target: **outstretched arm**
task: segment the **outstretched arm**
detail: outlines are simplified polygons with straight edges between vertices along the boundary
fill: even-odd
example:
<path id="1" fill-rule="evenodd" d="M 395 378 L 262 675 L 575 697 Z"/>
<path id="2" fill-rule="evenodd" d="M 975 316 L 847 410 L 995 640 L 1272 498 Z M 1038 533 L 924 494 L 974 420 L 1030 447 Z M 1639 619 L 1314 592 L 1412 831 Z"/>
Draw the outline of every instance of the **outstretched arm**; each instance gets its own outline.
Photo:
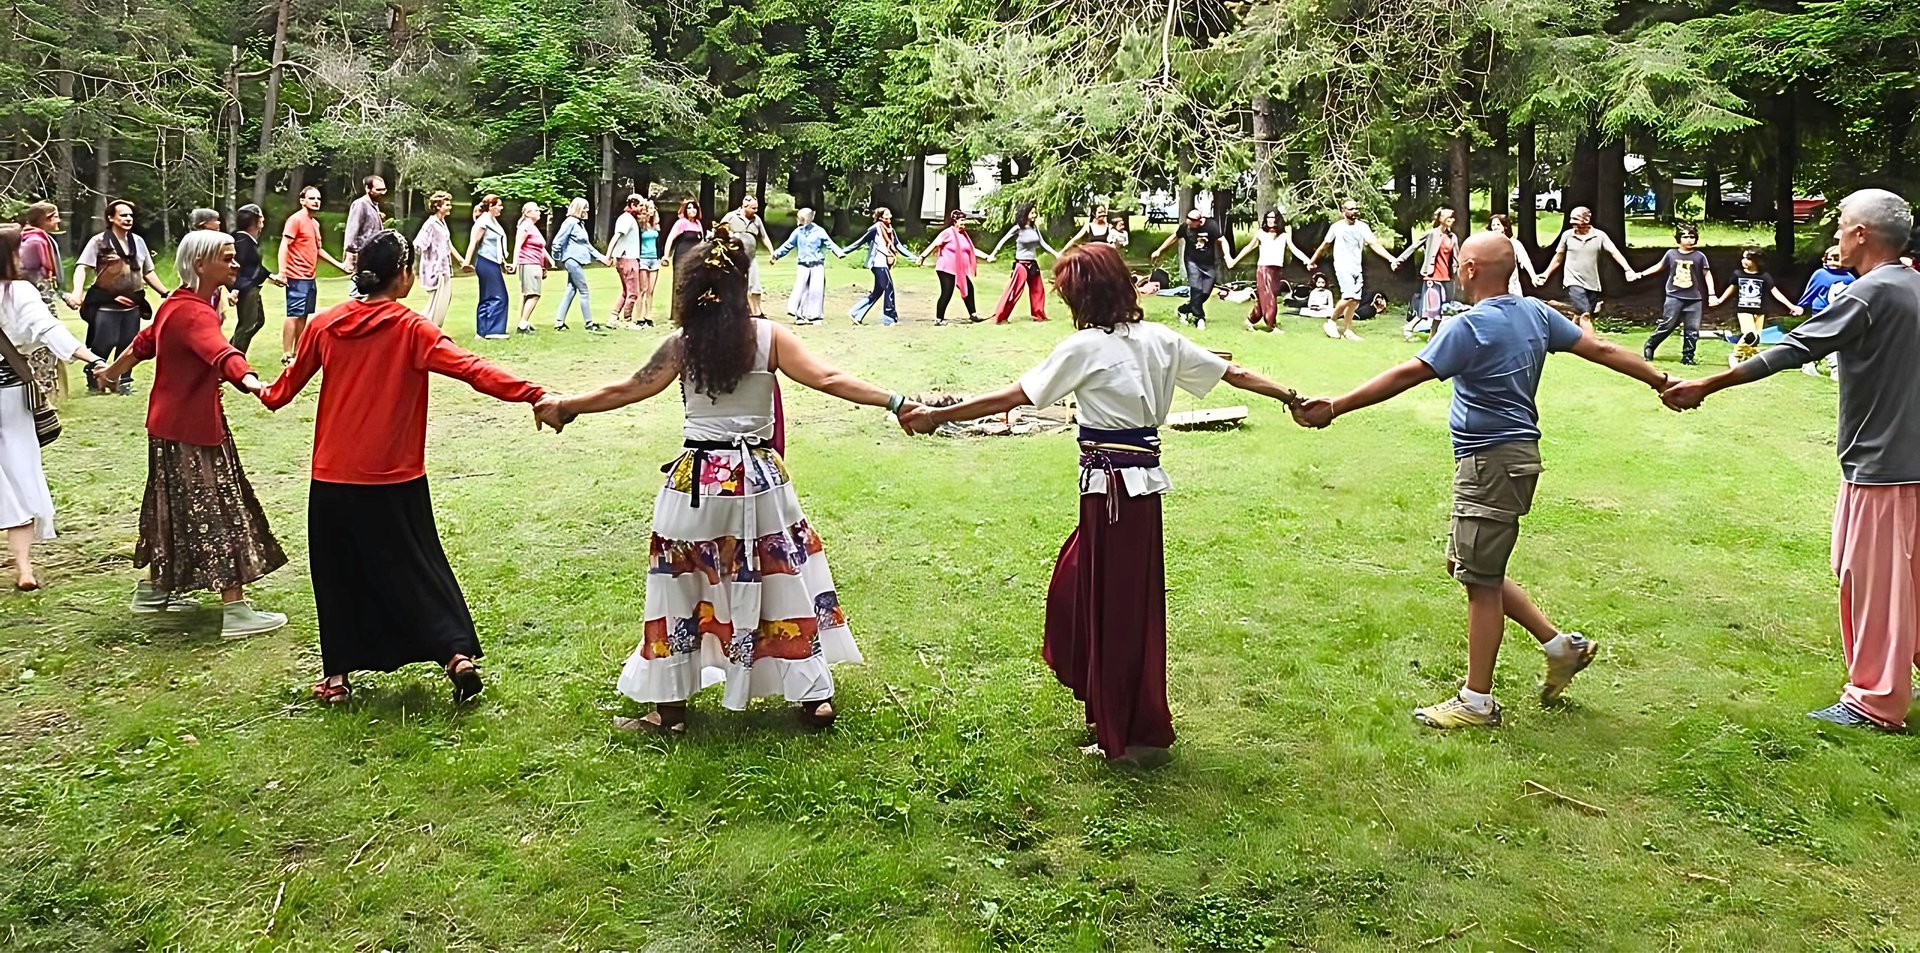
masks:
<path id="1" fill-rule="evenodd" d="M 1159 258 L 1179 237 L 1177 228 L 1150 254 L 1150 258 L 1155 259 Z"/>
<path id="2" fill-rule="evenodd" d="M 1083 237 L 1089 233 L 1091 225 L 1090 221 L 1084 225 L 1065 243 L 1061 247 L 1061 252 L 1069 249 Z"/>
<path id="3" fill-rule="evenodd" d="M 1630 264 L 1620 249 L 1614 243 L 1610 236 L 1605 237 L 1606 248 L 1618 265 L 1625 271 L 1631 273 L 1632 269 Z"/>
<path id="4" fill-rule="evenodd" d="M 1570 349 L 1572 353 L 1584 359 L 1645 383 L 1657 390 L 1664 390 L 1672 380 L 1670 376 L 1655 368 L 1637 353 L 1605 340 L 1588 330 Z"/>
<path id="5" fill-rule="evenodd" d="M 1304 425 L 1318 428 L 1327 426 L 1339 416 L 1386 401 L 1422 383 L 1436 379 L 1435 371 L 1421 359 L 1414 358 L 1384 372 L 1344 395 L 1333 399 L 1317 398 L 1306 401 L 1295 410 L 1297 420 Z"/>
<path id="6" fill-rule="evenodd" d="M 1236 388 L 1271 398 L 1280 402 L 1291 410 L 1301 405 L 1302 400 L 1294 389 L 1285 387 L 1253 370 L 1233 363 L 1222 377 L 1222 381 Z"/>
<path id="7" fill-rule="evenodd" d="M 571 422 L 581 414 L 605 412 L 643 401 L 661 393 L 677 379 L 680 373 L 681 337 L 676 333 L 665 338 L 645 365 L 628 378 L 608 384 L 584 394 L 559 398 L 553 405 L 557 421 L 543 416 L 543 421 L 556 428 Z"/>
<path id="8" fill-rule="evenodd" d="M 924 408 L 918 412 L 914 416 L 926 422 L 925 429 L 918 432 L 928 432 L 940 423 L 961 420 L 972 420 L 1001 414 L 1032 403 L 1018 381 L 998 391 L 975 397 L 957 404 L 940 408 Z M 903 427 L 907 423 L 903 417 Z"/>
<path id="9" fill-rule="evenodd" d="M 1773 286 L 1771 292 L 1774 298 L 1794 316 L 1801 316 L 1805 310 L 1783 293 L 1778 286 Z"/>
<path id="10" fill-rule="evenodd" d="M 769 368 L 776 370 L 803 385 L 849 402 L 863 405 L 886 407 L 894 396 L 892 392 L 880 388 L 850 373 L 825 363 L 810 352 L 800 338 L 783 325 L 774 324 Z"/>
<path id="11" fill-rule="evenodd" d="M 1007 242 L 1016 236 L 1019 227 L 1017 225 L 1006 232 L 989 253 L 990 258 L 997 255 Z"/>

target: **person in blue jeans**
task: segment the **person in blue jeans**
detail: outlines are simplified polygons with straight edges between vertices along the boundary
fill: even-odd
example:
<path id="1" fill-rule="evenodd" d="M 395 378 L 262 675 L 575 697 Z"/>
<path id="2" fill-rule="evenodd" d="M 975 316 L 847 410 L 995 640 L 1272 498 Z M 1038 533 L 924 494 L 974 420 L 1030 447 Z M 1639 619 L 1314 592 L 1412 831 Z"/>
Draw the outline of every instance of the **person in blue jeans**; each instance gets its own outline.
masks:
<path id="1" fill-rule="evenodd" d="M 863 324 L 867 313 L 877 303 L 882 303 L 883 315 L 882 325 L 891 326 L 899 322 L 891 269 L 896 258 L 902 256 L 917 265 L 921 262 L 898 238 L 892 227 L 892 215 L 889 209 L 882 207 L 873 212 L 874 223 L 861 237 L 838 251 L 843 257 L 865 245 L 867 249 L 866 265 L 874 275 L 874 285 L 868 296 L 849 310 L 849 316 L 855 324 Z"/>
<path id="2" fill-rule="evenodd" d="M 564 326 L 567 312 L 577 295 L 584 328 L 589 331 L 604 331 L 607 327 L 594 321 L 590 310 L 589 289 L 583 267 L 597 257 L 605 265 L 612 261 L 593 247 L 585 226 L 590 206 L 585 198 L 577 197 L 569 203 L 564 221 L 552 242 L 551 257 L 562 265 L 567 275 L 567 286 L 561 297 L 555 320 L 556 327 Z"/>
<path id="3" fill-rule="evenodd" d="M 479 298 L 476 307 L 476 335 L 485 340 L 506 340 L 508 300 L 504 274 L 506 235 L 498 220 L 502 202 L 498 195 L 488 194 L 475 206 L 475 218 L 465 258 L 469 261 L 478 278 Z"/>

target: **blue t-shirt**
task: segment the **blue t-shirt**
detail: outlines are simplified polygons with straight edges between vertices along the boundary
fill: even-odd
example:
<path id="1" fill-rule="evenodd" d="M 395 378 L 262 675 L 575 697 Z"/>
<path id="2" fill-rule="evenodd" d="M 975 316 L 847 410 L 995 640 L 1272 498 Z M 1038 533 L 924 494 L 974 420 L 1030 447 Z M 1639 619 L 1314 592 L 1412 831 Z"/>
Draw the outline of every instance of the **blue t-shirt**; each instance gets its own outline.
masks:
<path id="1" fill-rule="evenodd" d="M 1504 443 L 1540 440 L 1535 397 L 1548 352 L 1569 351 L 1582 337 L 1579 327 L 1537 299 L 1506 294 L 1481 301 L 1468 310 L 1444 321 L 1418 356 L 1440 379 L 1452 381 L 1453 393 L 1449 422 L 1456 457 L 1464 457 Z"/>

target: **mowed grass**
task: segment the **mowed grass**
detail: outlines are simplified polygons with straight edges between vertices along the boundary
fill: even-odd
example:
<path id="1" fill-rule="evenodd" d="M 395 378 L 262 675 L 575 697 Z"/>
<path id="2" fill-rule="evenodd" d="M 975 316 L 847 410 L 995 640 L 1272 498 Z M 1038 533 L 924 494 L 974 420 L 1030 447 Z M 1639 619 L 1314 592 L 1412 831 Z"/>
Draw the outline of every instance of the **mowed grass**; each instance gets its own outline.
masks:
<path id="1" fill-rule="evenodd" d="M 1920 923 L 1910 892 L 1920 788 L 1913 740 L 1816 727 L 1802 713 L 1831 702 L 1843 678 L 1826 541 L 1835 474 L 1832 384 L 1795 374 L 1726 394 L 1686 417 L 1664 411 L 1644 386 L 1559 355 L 1542 388 L 1548 470 L 1511 570 L 1560 624 L 1598 638 L 1603 654 L 1554 711 L 1534 702 L 1543 662 L 1516 629 L 1497 673 L 1507 728 L 1437 735 L 1408 716 L 1456 688 L 1464 670 L 1464 597 L 1441 570 L 1451 468 L 1442 384 L 1312 433 L 1228 388 L 1176 407 L 1252 405 L 1244 429 L 1167 436 L 1170 682 L 1179 739 L 1171 766 L 1140 774 L 1081 757 L 1082 713 L 1038 659 L 1045 580 L 1076 512 L 1071 438 L 907 439 L 883 417 L 789 385 L 790 467 L 825 540 L 867 664 L 839 670 L 838 726 L 809 734 L 775 701 L 735 714 L 700 696 L 687 737 L 672 742 L 613 731 L 611 716 L 636 711 L 612 686 L 640 631 L 650 501 L 680 439 L 673 397 L 537 434 L 530 413 L 442 380 L 433 389 L 429 465 L 442 534 L 483 636 L 488 693 L 458 710 L 432 667 L 362 677 L 346 710 L 324 711 L 306 692 L 319 670 L 303 518 L 315 391 L 278 415 L 226 395 L 243 460 L 294 563 L 253 590 L 258 604 L 293 615 L 279 634 L 223 642 L 215 613 L 150 620 L 125 611 L 145 456 L 142 399 L 73 398 L 49 462 L 62 536 L 40 548 L 46 592 L 0 596 L 0 945 L 8 950 L 782 950 L 1915 950 Z M 840 316 L 801 334 L 828 359 L 899 390 L 981 390 L 1010 381 L 1071 330 L 1066 323 L 931 327 L 932 273 L 903 269 L 905 326 L 852 328 Z M 1220 306 L 1203 341 L 1310 393 L 1343 389 L 1415 352 L 1381 325 L 1361 345 L 1329 341 L 1297 317 L 1283 336 L 1239 332 L 1239 306 Z M 577 390 L 630 373 L 662 332 L 551 334 L 550 295 L 535 337 L 482 345 L 481 351 L 555 389 Z M 843 313 L 866 274 L 833 264 L 829 314 Z M 450 326 L 472 345 L 473 280 L 460 279 Z M 1606 811 L 1595 816 L 1522 790 L 1528 779 Z M 252 351 L 262 369 L 279 358 L 273 324 Z M 595 303 L 604 315 L 614 276 L 594 269 Z M 785 292 L 792 266 L 768 267 L 769 290 Z"/>

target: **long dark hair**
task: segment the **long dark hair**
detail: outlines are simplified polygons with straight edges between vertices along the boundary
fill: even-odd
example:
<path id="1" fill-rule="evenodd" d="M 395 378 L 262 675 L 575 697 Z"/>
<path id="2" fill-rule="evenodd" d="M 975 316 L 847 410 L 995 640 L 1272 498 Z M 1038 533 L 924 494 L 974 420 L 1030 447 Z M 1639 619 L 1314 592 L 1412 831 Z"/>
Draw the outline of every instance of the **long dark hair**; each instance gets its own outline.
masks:
<path id="1" fill-rule="evenodd" d="M 11 282 L 22 279 L 19 252 L 22 240 L 23 230 L 21 226 L 13 224 L 0 225 L 0 288 L 10 289 Z"/>
<path id="2" fill-rule="evenodd" d="M 1263 216 L 1261 222 L 1261 229 L 1277 234 L 1286 230 L 1286 221 L 1283 213 L 1277 209 L 1269 209 Z M 1268 230 L 1267 223 L 1270 218 L 1274 226 Z"/>
<path id="3" fill-rule="evenodd" d="M 1017 207 L 1014 214 L 1014 225 L 1018 227 L 1027 227 L 1031 226 L 1034 213 L 1034 206 L 1030 202 Z"/>
<path id="4" fill-rule="evenodd" d="M 747 273 L 751 262 L 741 243 L 733 238 L 727 225 L 717 226 L 712 238 L 694 245 L 676 261 L 672 321 L 682 332 L 682 372 L 685 380 L 694 392 L 714 397 L 731 392 L 752 368 L 757 344 L 747 299 Z"/>

